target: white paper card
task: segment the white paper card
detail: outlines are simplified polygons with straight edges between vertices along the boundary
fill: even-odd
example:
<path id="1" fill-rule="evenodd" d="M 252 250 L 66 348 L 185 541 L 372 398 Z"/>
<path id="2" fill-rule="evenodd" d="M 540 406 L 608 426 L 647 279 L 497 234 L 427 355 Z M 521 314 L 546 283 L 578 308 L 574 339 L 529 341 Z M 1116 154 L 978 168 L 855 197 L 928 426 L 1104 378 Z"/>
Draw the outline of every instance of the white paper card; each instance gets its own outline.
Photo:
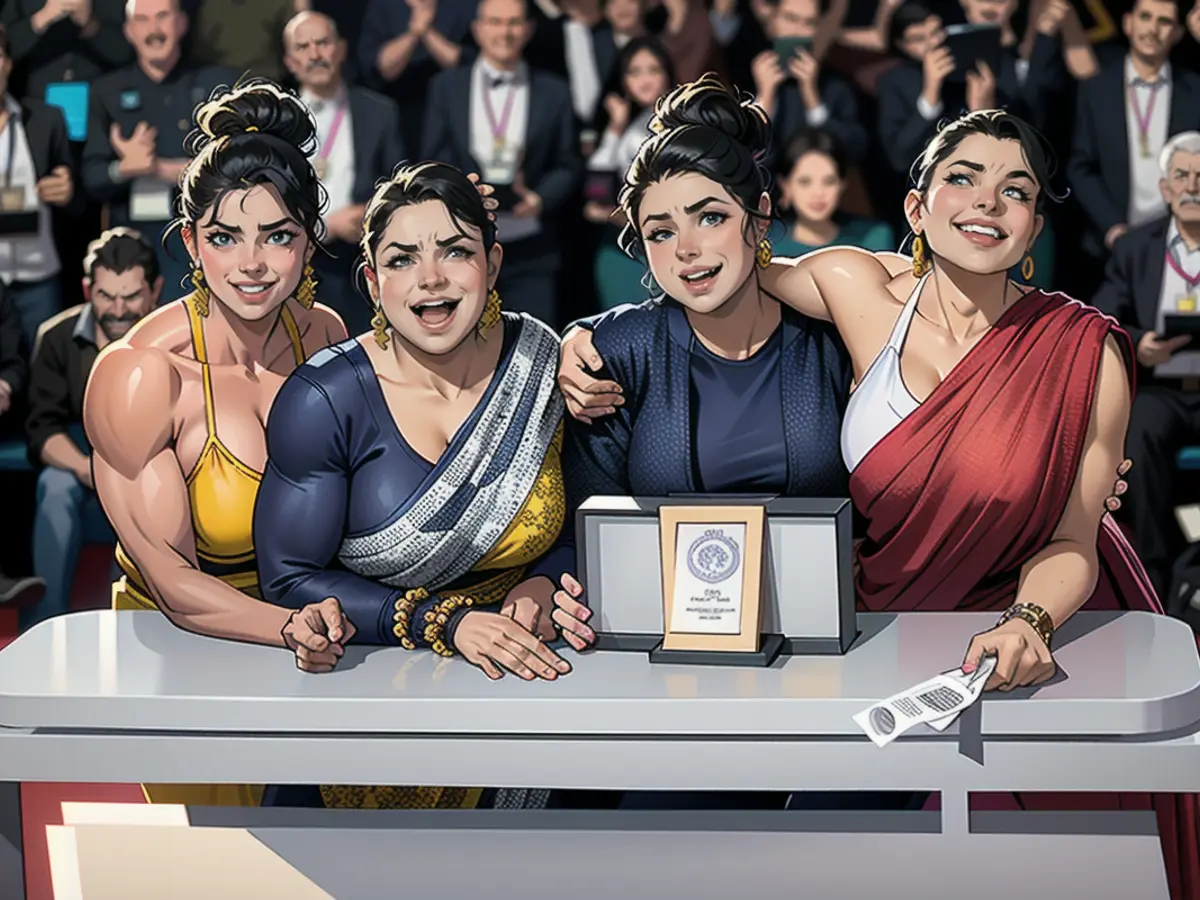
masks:
<path id="1" fill-rule="evenodd" d="M 963 710 L 978 700 L 988 679 L 995 668 L 997 658 L 990 656 L 984 658 L 973 673 L 965 674 L 959 668 L 937 676 L 870 707 L 854 716 L 854 720 L 877 746 L 883 747 L 919 724 L 927 724 L 939 731 L 945 730 Z"/>
<path id="2" fill-rule="evenodd" d="M 743 603 L 743 574 L 745 562 L 746 524 L 681 523 L 677 526 L 676 541 L 675 575 L 671 630 L 678 633 L 736 635 L 740 633 Z"/>
<path id="3" fill-rule="evenodd" d="M 129 215 L 131 220 L 137 222 L 157 222 L 173 218 L 171 206 L 171 187 L 168 183 L 152 178 L 139 178 L 132 181 L 130 187 L 130 196 Z"/>

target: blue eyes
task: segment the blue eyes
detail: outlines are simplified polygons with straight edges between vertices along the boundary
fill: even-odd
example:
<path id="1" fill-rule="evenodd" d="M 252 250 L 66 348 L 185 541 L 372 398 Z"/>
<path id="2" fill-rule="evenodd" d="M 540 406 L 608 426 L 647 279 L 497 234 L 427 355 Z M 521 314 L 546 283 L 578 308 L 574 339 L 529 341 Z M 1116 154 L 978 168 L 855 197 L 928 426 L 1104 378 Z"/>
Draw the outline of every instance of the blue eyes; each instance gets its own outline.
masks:
<path id="1" fill-rule="evenodd" d="M 299 232 L 283 229 L 271 233 L 266 240 L 268 245 L 285 247 L 291 245 L 299 235 Z M 212 247 L 223 249 L 233 246 L 235 240 L 233 236 L 226 232 L 219 231 L 210 233 L 204 237 Z"/>
<path id="2" fill-rule="evenodd" d="M 729 215 L 719 212 L 712 211 L 701 214 L 699 218 L 700 227 L 718 227 L 729 219 Z M 661 242 L 671 237 L 673 233 L 669 230 L 665 229 L 657 229 L 646 236 L 646 240 L 650 242 Z"/>
<path id="3" fill-rule="evenodd" d="M 1015 186 L 1010 186 L 1004 189 L 1003 194 L 1020 202 L 1026 203 L 1030 201 L 1031 197 L 1027 191 Z M 971 176 L 961 173 L 951 173 L 944 178 L 946 184 L 957 186 L 970 186 L 972 182 Z"/>

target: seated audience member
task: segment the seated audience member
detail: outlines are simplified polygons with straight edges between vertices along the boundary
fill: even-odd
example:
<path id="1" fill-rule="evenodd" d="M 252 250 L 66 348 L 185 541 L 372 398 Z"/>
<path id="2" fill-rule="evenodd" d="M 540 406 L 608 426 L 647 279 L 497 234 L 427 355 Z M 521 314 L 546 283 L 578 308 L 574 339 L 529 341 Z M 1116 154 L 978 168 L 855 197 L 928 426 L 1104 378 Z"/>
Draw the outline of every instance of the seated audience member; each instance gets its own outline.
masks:
<path id="1" fill-rule="evenodd" d="M 311 111 L 317 124 L 318 147 L 313 164 L 328 196 L 325 249 L 312 260 L 321 286 L 321 295 L 341 317 L 351 334 L 368 330 L 371 316 L 370 305 L 354 288 L 354 269 L 364 213 L 377 181 L 386 177 L 406 155 L 401 138 L 398 109 L 390 99 L 367 89 L 346 84 L 341 73 L 346 47 L 330 17 L 305 11 L 292 19 L 284 31 L 285 63 L 300 84 L 300 96 Z"/>
<path id="2" fill-rule="evenodd" d="M 467 40 L 476 5 L 474 0 L 368 0 L 357 49 L 358 67 L 366 84 L 391 98 L 398 104 L 404 144 L 411 152 L 422 146 L 422 129 L 430 80 L 443 70 L 453 68 L 462 62 L 463 45 Z"/>
<path id="3" fill-rule="evenodd" d="M 806 127 L 822 128 L 836 137 L 850 159 L 857 163 L 867 154 L 869 140 L 867 131 L 860 120 L 854 88 L 839 76 L 825 69 L 814 55 L 812 42 L 816 37 L 820 17 L 819 0 L 779 0 L 770 20 L 768 33 L 775 40 L 796 39 L 810 42 L 798 47 L 785 59 L 774 49 L 763 50 L 754 60 L 753 71 L 757 100 L 771 118 L 775 154 L 781 150 L 781 139 Z"/>
<path id="4" fill-rule="evenodd" d="M 1184 33 L 1177 0 L 1139 0 L 1122 19 L 1122 26 L 1129 43 L 1128 54 L 1103 66 L 1098 75 L 1079 85 L 1073 143 L 1066 171 L 1071 190 L 1086 216 L 1088 228 L 1084 236 L 1084 248 L 1096 260 L 1102 259 L 1121 233 L 1164 216 L 1166 209 L 1160 184 L 1159 156 L 1170 135 L 1200 127 L 1200 75 L 1170 64 L 1169 55 Z"/>
<path id="5" fill-rule="evenodd" d="M 966 19 L 972 24 L 992 24 L 1000 27 L 1002 44 L 1000 68 L 994 72 L 982 61 L 969 66 L 965 61 L 955 61 L 946 42 L 942 18 L 921 2 L 905 3 L 892 17 L 892 40 L 902 58 L 901 64 L 881 75 L 878 82 L 878 138 L 895 172 L 907 173 L 913 161 L 937 132 L 938 122 L 946 116 L 1003 107 L 1037 125 L 1045 119 L 1040 108 L 1046 92 L 1055 81 L 1057 44 L 1053 34 L 1039 34 L 1028 60 L 1021 59 L 1011 21 L 1017 0 L 961 0 Z"/>
<path id="6" fill-rule="evenodd" d="M 1174 518 L 1171 499 L 1175 491 L 1175 454 L 1185 444 L 1200 440 L 1200 349 L 1190 337 L 1164 335 L 1165 316 L 1200 314 L 1200 131 L 1189 131 L 1170 138 L 1160 154 L 1160 188 L 1170 215 L 1130 230 L 1115 243 L 1101 288 L 1092 303 L 1118 320 L 1133 340 L 1140 369 L 1127 438 L 1127 456 L 1135 463 L 1126 477 L 1131 489 L 1123 499 L 1122 512 L 1132 531 L 1140 556 L 1160 595 L 1165 597 L 1171 562 L 1184 546 Z"/>
<path id="7" fill-rule="evenodd" d="M 23 439 L 21 428 L 23 401 L 28 372 L 26 357 L 27 343 L 21 327 L 20 318 L 6 288 L 0 283 L 0 444 Z M 33 577 L 10 578 L 0 568 L 0 605 L 22 606 L 39 601 L 44 589 L 44 581 Z"/>
<path id="8" fill-rule="evenodd" d="M 645 22 L 646 0 L 603 0 L 603 14 L 611 30 L 615 47 L 619 51 L 634 38 L 645 36 L 647 32 Z"/>
<path id="9" fill-rule="evenodd" d="M 253 76 L 279 80 L 285 72 L 282 64 L 283 50 L 280 40 L 284 25 L 295 15 L 310 8 L 310 0 L 191 0 L 189 12 L 194 24 L 189 48 L 191 59 L 202 65 L 225 67 Z"/>
<path id="10" fill-rule="evenodd" d="M 82 192 L 76 191 L 72 171 L 73 161 L 63 112 L 34 99 L 18 102 L 7 89 L 13 67 L 6 30 L 0 26 L 0 128 L 0 167 L 4 180 L 0 196 L 0 278 L 7 286 L 10 299 L 19 314 L 27 342 L 31 346 L 40 323 L 62 310 L 61 266 L 55 243 L 51 207 L 76 216 L 84 206 Z"/>
<path id="11" fill-rule="evenodd" d="M 88 140 L 83 153 L 82 181 L 91 197 L 108 204 L 110 221 L 115 225 L 136 227 L 158 250 L 160 272 L 164 278 L 163 302 L 175 300 L 186 291 L 182 285 L 189 273 L 188 256 L 180 240 L 173 234 L 165 244 L 160 237 L 172 219 L 179 178 L 187 163 L 183 142 L 191 127 L 193 109 L 206 100 L 217 85 L 232 85 L 239 78 L 236 70 L 194 64 L 182 56 L 181 41 L 189 26 L 177 0 L 130 0 L 124 32 L 135 49 L 136 63 L 96 80 L 92 91 Z"/>
<path id="12" fill-rule="evenodd" d="M 23 629 L 66 611 L 80 547 L 87 540 L 110 543 L 115 539 L 99 504 L 92 480 L 90 451 L 82 426 L 82 408 L 86 384 L 99 350 L 126 334 L 156 304 L 162 288 L 154 249 L 136 232 L 121 227 L 105 232 L 91 244 L 84 265 L 84 292 L 87 302 L 47 321 L 40 330 L 31 366 L 29 417 L 26 424 L 31 462 L 45 468 L 39 473 L 33 539 L 34 569 L 46 583 L 46 595 L 39 604 L 22 612 Z"/>
<path id="13" fill-rule="evenodd" d="M 121 30 L 124 19 L 125 0 L 93 0 L 89 2 L 49 3 L 44 0 L 6 0 L 0 6 L 0 20 L 10 35 L 12 57 L 21 71 L 18 92 L 23 96 L 46 100 L 54 100 L 62 86 L 83 89 L 65 91 L 66 107 L 74 107 L 71 117 L 80 126 L 85 119 L 87 87 L 93 79 L 131 61 L 133 53 Z M 82 134 L 73 134 L 72 140 L 82 140 Z"/>
<path id="14" fill-rule="evenodd" d="M 529 66 L 522 57 L 532 26 L 525 0 L 482 0 L 471 30 L 481 53 L 474 63 L 443 72 L 430 84 L 428 113 L 424 129 L 422 158 L 445 162 L 465 172 L 479 172 L 485 181 L 495 186 L 501 205 L 496 217 L 506 258 L 498 287 L 510 310 L 526 312 L 556 328 L 559 313 L 555 285 L 563 250 L 555 219 L 577 195 L 582 166 L 569 87 L 561 78 Z"/>
<path id="15" fill-rule="evenodd" d="M 589 221 L 603 226 L 601 241 L 594 262 L 594 274 L 598 299 L 603 309 L 644 299 L 644 266 L 620 250 L 619 239 L 623 217 L 617 205 L 617 192 L 642 143 L 650 136 L 649 124 L 653 115 L 655 102 L 669 90 L 674 81 L 671 60 L 656 38 L 634 38 L 623 49 L 619 58 L 620 94 L 611 94 L 605 100 L 607 123 L 598 147 L 588 160 L 584 214 Z"/>
<path id="16" fill-rule="evenodd" d="M 799 256 L 821 247 L 835 245 L 854 246 L 873 251 L 896 250 L 896 242 L 891 226 L 884 222 L 840 214 L 839 205 L 845 188 L 848 163 L 844 152 L 833 136 L 821 129 L 806 129 L 793 136 L 786 145 L 776 176 L 780 194 L 779 205 L 783 221 L 774 227 L 770 238 L 775 255 L 785 257 Z"/>

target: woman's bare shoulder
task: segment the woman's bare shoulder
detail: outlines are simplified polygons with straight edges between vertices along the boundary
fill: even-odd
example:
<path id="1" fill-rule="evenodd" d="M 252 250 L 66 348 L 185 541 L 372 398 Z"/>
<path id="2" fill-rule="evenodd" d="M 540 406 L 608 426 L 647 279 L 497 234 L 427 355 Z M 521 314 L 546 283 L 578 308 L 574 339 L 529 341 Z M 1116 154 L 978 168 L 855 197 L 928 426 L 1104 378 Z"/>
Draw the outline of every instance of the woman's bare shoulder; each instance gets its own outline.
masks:
<path id="1" fill-rule="evenodd" d="M 119 343 L 138 350 L 156 350 L 167 354 L 193 356 L 191 327 L 187 310 L 183 300 L 179 300 L 160 306 L 139 321 Z"/>
<path id="2" fill-rule="evenodd" d="M 305 348 L 310 354 L 326 346 L 339 343 L 348 337 L 347 329 L 339 315 L 330 307 L 316 302 L 310 309 L 298 308 L 295 314 L 296 322 Z"/>

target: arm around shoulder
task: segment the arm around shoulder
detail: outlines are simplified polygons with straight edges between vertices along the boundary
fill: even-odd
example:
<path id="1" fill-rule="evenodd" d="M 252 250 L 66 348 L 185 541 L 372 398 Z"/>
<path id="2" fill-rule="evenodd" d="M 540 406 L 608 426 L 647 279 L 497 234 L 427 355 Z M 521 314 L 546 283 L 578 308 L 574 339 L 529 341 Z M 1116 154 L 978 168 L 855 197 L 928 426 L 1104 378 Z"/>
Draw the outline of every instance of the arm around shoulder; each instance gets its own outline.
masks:
<path id="1" fill-rule="evenodd" d="M 780 302 L 811 318 L 828 321 L 834 320 L 839 296 L 858 296 L 864 283 L 884 284 L 906 267 L 911 266 L 911 261 L 896 253 L 875 253 L 856 247 L 831 247 L 821 249 L 793 259 L 777 258 L 759 275 L 763 290 Z"/>

